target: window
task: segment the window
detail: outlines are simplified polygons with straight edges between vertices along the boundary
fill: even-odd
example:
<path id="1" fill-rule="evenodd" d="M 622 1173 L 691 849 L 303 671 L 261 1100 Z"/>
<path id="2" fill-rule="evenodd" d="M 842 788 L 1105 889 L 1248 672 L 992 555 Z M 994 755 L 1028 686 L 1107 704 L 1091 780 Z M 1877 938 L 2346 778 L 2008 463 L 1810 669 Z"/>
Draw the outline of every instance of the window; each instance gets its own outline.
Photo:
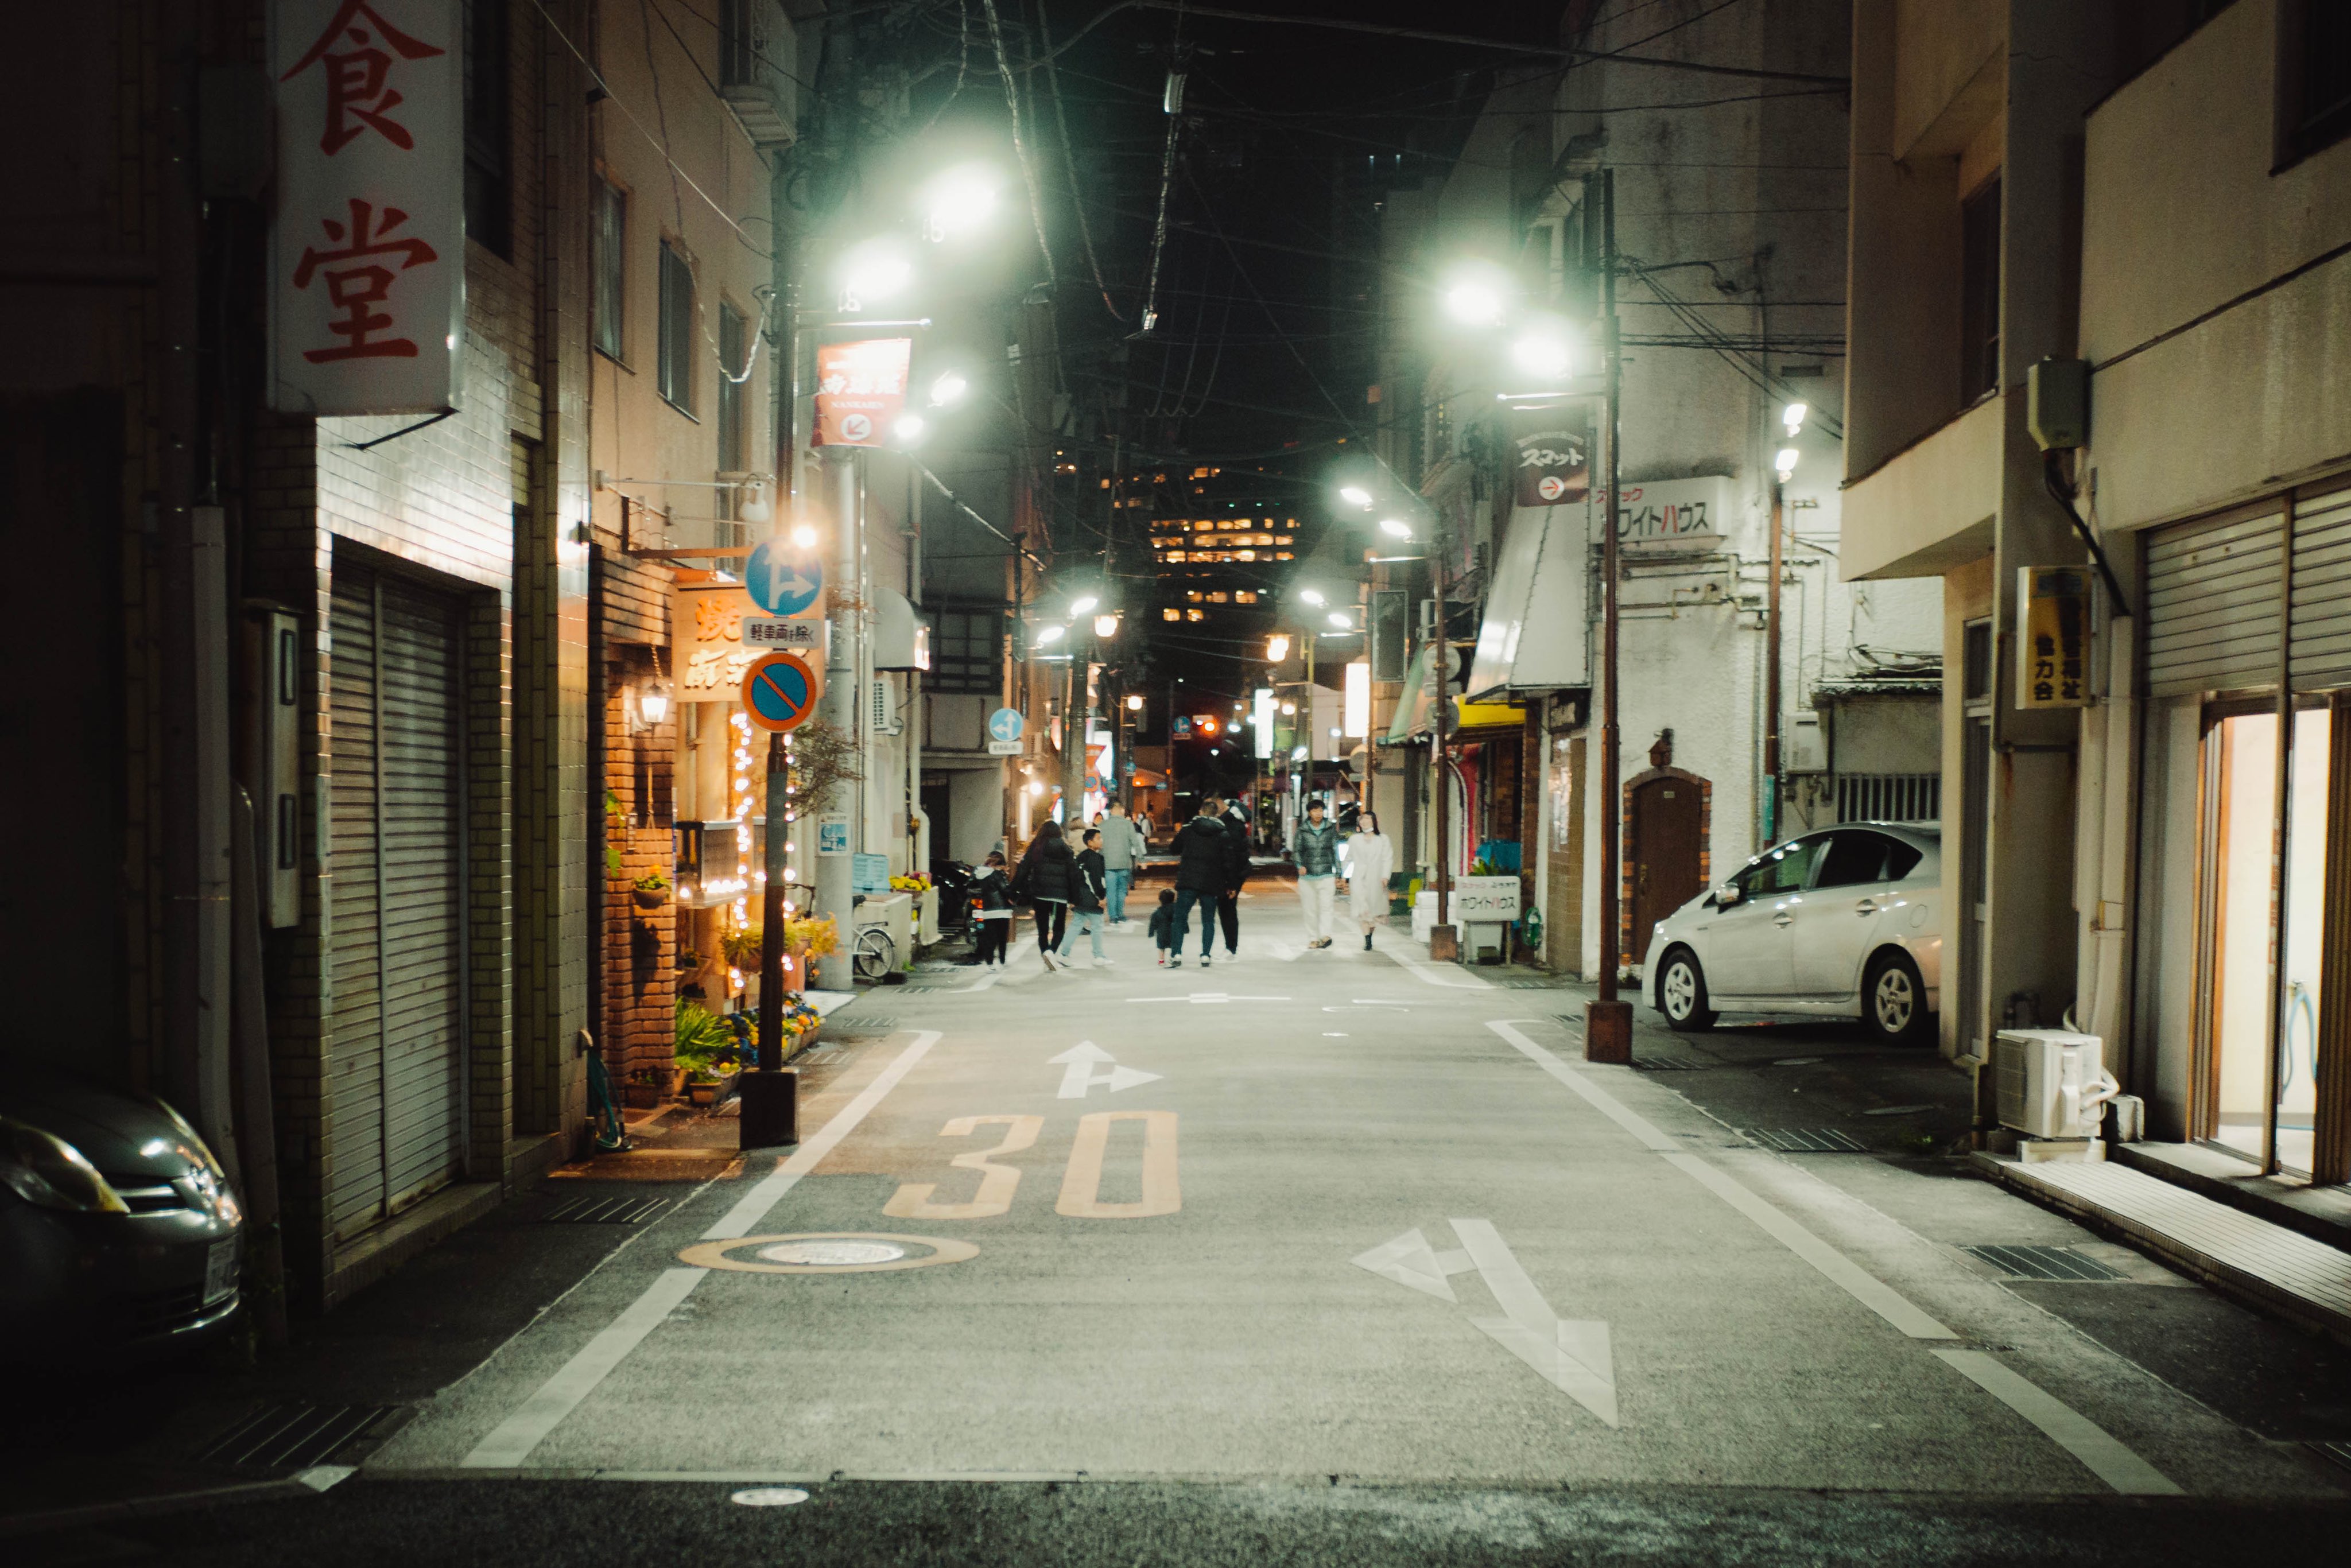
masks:
<path id="1" fill-rule="evenodd" d="M 463 202 L 465 230 L 468 235 L 504 257 L 511 252 L 510 96 L 507 64 L 509 25 L 507 0 L 464 0 L 465 44 L 461 54 L 465 157 Z"/>
<path id="2" fill-rule="evenodd" d="M 2337 0 L 2303 0 L 2298 78 L 2289 88 L 2295 100 L 2290 113 L 2290 155 L 2304 155 L 2351 133 L 2351 9 Z"/>
<path id="3" fill-rule="evenodd" d="M 1182 618 L 1182 612 L 1175 607 L 1165 607 L 1162 612 L 1163 621 L 1167 622 L 1180 622 Z"/>
<path id="4" fill-rule="evenodd" d="M 659 304 L 659 339 L 657 353 L 657 388 L 661 396 L 689 416 L 694 412 L 692 344 L 695 319 L 695 284 L 690 264 L 664 239 L 660 250 Z"/>
<path id="5" fill-rule="evenodd" d="M 719 0 L 720 81 L 726 86 L 754 85 L 755 43 L 752 27 L 752 16 L 756 0 Z"/>
<path id="6" fill-rule="evenodd" d="M 625 276 L 625 195 L 610 183 L 599 178 L 593 193 L 592 236 L 595 295 L 593 304 L 593 347 L 615 360 L 623 360 L 623 319 Z"/>
<path id="7" fill-rule="evenodd" d="M 1961 208 L 1960 392 L 1962 404 L 1970 403 L 1998 387 L 2001 376 L 2000 350 L 2001 193 L 1997 174 L 1963 201 Z"/>
<path id="8" fill-rule="evenodd" d="M 1874 883 L 1885 879 L 1891 841 L 1879 833 L 1850 831 L 1834 833 L 1815 885 L 1823 888 Z"/>
<path id="9" fill-rule="evenodd" d="M 1962 632 L 1962 696 L 1967 701 L 1988 701 L 1992 695 L 1992 628 L 1990 620 L 1977 620 L 1965 623 Z"/>
<path id="10" fill-rule="evenodd" d="M 940 610 L 935 613 L 935 629 L 931 645 L 932 671 L 926 685 L 929 690 L 943 693 L 995 695 L 1001 686 L 1000 660 L 1001 614 L 996 610 Z"/>
<path id="11" fill-rule="evenodd" d="M 723 472 L 743 472 L 747 466 L 745 453 L 743 413 L 747 382 L 733 379 L 744 373 L 747 333 L 745 317 L 723 300 L 718 309 L 720 375 L 717 384 L 717 467 Z"/>
<path id="12" fill-rule="evenodd" d="M 1739 874 L 1737 881 L 1746 897 L 1751 899 L 1783 893 L 1802 891 L 1806 885 L 1810 871 L 1826 841 L 1825 836 L 1798 841 L 1782 846 L 1759 860 Z"/>

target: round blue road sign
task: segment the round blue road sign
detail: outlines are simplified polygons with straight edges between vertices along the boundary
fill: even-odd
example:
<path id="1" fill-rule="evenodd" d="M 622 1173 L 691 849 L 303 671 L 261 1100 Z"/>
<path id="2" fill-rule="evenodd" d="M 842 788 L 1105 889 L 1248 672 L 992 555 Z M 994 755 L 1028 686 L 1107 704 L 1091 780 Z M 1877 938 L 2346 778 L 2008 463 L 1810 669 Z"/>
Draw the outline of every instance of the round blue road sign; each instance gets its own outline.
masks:
<path id="1" fill-rule="evenodd" d="M 1008 742 L 1019 740 L 1022 737 L 1025 727 L 1025 719 L 1019 711 L 1008 707 L 999 707 L 990 715 L 987 726 L 989 737 L 994 740 Z"/>
<path id="2" fill-rule="evenodd" d="M 746 583 L 752 599 L 770 615 L 780 617 L 797 616 L 814 604 L 824 585 L 821 565 L 810 555 L 797 552 L 786 543 L 771 540 L 759 545 L 751 552 L 746 570 Z"/>
<path id="3" fill-rule="evenodd" d="M 766 655 L 751 666 L 745 678 L 741 691 L 747 716 L 754 725 L 769 731 L 785 732 L 795 728 L 813 712 L 820 692 L 819 681 L 808 664 L 794 653 L 778 652 Z"/>

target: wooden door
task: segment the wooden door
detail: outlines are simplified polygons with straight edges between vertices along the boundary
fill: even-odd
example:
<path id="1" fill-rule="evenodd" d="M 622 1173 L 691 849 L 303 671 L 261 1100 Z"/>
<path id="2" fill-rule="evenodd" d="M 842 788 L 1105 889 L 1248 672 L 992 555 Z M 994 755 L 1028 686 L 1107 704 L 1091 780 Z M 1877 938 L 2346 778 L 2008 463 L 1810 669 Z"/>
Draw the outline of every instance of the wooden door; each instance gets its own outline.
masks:
<path id="1" fill-rule="evenodd" d="M 1630 879 L 1632 927 L 1626 946 L 1629 963 L 1642 963 L 1654 925 L 1701 891 L 1700 856 L 1703 813 L 1702 785 L 1690 779 L 1667 776 L 1638 784 L 1632 789 L 1626 828 L 1626 863 Z"/>

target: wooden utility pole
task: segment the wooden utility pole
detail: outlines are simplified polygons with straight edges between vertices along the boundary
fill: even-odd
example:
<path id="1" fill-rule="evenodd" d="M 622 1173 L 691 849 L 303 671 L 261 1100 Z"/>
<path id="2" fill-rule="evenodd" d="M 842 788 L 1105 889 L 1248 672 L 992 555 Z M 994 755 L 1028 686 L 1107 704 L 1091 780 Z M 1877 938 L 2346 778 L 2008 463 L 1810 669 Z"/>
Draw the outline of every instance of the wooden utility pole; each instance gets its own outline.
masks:
<path id="1" fill-rule="evenodd" d="M 1606 486 L 1602 512 L 1604 601 L 1600 788 L 1601 791 L 1600 952 L 1597 997 L 1586 1005 L 1585 1055 L 1588 1061 L 1629 1062 L 1632 1005 L 1618 997 L 1618 972 L 1621 962 L 1621 783 L 1619 684 L 1619 549 L 1618 529 L 1621 433 L 1621 341 L 1616 312 L 1616 250 L 1613 169 L 1599 170 L 1604 233 L 1602 304 L 1605 384 Z"/>

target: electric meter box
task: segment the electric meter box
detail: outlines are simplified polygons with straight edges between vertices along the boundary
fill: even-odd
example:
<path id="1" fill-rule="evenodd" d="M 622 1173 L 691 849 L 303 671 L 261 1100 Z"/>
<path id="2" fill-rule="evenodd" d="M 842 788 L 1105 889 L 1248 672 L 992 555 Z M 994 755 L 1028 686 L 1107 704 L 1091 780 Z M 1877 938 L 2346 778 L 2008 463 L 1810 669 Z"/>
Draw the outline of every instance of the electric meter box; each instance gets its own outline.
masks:
<path id="1" fill-rule="evenodd" d="M 2028 430 L 2042 451 L 2078 449 L 2086 444 L 2088 378 L 2088 363 L 2080 360 L 2044 359 L 2028 367 L 2027 403 Z"/>

